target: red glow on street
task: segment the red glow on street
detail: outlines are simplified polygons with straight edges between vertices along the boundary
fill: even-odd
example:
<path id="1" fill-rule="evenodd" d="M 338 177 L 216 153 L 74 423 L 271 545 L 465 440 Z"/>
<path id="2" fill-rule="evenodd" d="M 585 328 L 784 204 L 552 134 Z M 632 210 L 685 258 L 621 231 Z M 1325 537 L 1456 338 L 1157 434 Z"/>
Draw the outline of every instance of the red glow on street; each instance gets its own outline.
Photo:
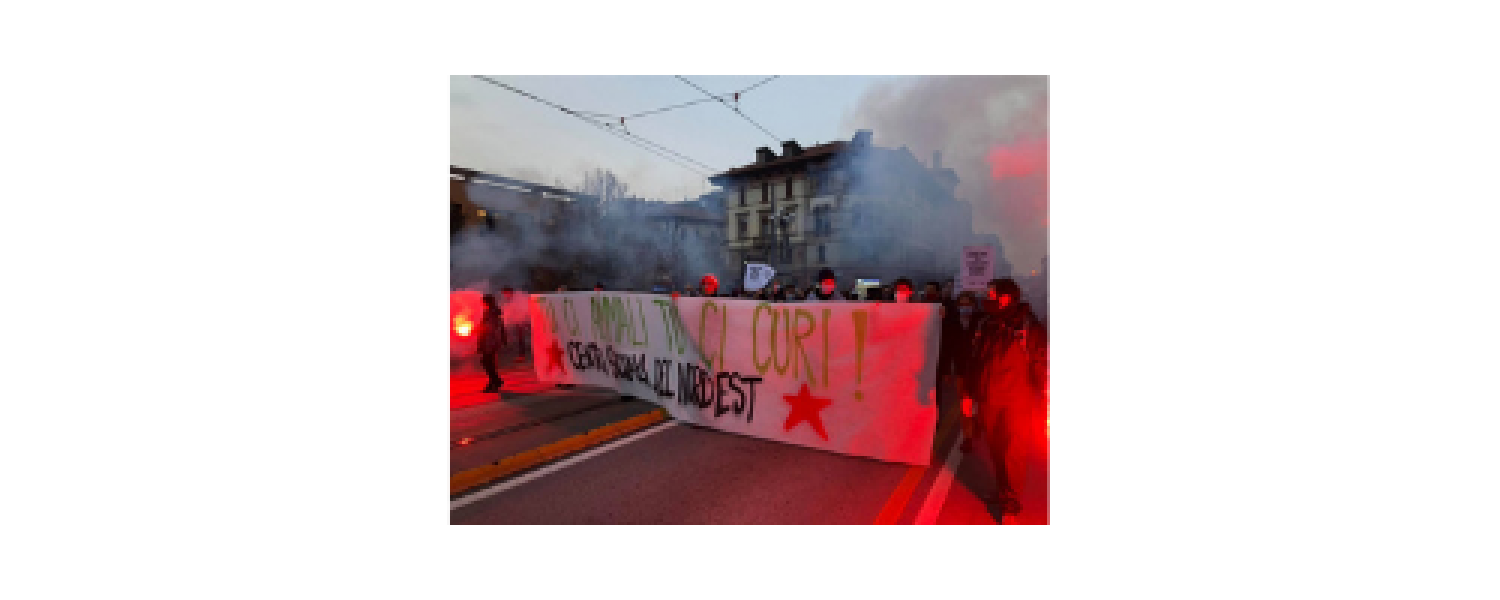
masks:
<path id="1" fill-rule="evenodd" d="M 462 315 L 454 318 L 454 331 L 461 336 L 469 336 L 473 328 L 472 322 L 464 316 Z"/>

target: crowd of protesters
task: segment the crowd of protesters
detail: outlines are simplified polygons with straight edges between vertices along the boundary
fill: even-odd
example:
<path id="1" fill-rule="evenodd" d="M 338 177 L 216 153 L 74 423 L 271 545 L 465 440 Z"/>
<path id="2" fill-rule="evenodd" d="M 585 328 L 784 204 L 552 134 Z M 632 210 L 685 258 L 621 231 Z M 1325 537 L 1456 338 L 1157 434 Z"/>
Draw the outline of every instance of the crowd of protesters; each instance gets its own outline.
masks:
<path id="1" fill-rule="evenodd" d="M 696 286 L 670 291 L 673 296 L 752 299 L 767 302 L 879 302 L 940 304 L 940 336 L 936 376 L 939 385 L 954 390 L 960 398 L 964 436 L 962 452 L 978 454 L 989 462 L 998 485 L 995 494 L 985 494 L 983 499 L 1005 516 L 1020 513 L 1020 489 L 1035 478 L 1026 472 L 1036 464 L 1035 452 L 1045 452 L 1048 378 L 1048 329 L 1022 295 L 1019 285 L 1011 278 L 991 280 L 984 292 L 965 291 L 955 294 L 951 285 L 928 280 L 918 294 L 913 280 L 902 277 L 886 288 L 838 289 L 834 271 L 823 268 L 812 286 L 800 287 L 775 281 L 758 290 L 723 289 L 715 275 L 704 275 Z M 503 287 L 500 300 L 490 293 L 483 296 L 485 311 L 479 325 L 479 359 L 489 378 L 485 393 L 498 393 L 503 384 L 497 365 L 502 347 L 514 346 L 518 363 L 531 353 L 526 294 Z M 591 290 L 604 292 L 605 286 L 597 282 Z"/>

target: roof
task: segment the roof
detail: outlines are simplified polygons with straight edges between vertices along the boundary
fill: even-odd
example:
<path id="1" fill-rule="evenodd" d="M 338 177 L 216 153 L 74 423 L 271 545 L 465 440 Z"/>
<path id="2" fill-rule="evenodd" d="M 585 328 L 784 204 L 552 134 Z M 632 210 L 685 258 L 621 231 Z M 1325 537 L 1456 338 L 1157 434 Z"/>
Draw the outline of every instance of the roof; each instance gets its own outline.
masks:
<path id="1" fill-rule="evenodd" d="M 695 206 L 674 204 L 653 205 L 644 215 L 648 218 L 670 218 L 719 222 L 725 219 L 719 214 L 710 210 Z"/>
<path id="2" fill-rule="evenodd" d="M 710 177 L 710 181 L 740 177 L 757 172 L 776 169 L 808 161 L 823 159 L 837 155 L 845 149 L 847 142 L 843 141 L 835 141 L 803 149 L 801 153 L 794 156 L 782 156 L 766 163 L 756 163 L 734 168 L 719 174 Z"/>
<path id="3" fill-rule="evenodd" d="M 525 188 L 526 190 L 577 198 L 585 195 L 559 188 L 525 181 L 467 168 L 450 165 L 450 176 L 455 175 L 461 176 L 470 181 L 478 183 L 499 183 L 511 186 Z"/>

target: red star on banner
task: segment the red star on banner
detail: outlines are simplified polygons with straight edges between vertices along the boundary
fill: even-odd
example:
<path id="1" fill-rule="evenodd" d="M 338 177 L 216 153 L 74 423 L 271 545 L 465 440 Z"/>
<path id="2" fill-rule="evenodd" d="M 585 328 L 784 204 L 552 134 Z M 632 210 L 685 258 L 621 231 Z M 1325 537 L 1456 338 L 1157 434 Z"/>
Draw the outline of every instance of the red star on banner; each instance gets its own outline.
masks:
<path id="1" fill-rule="evenodd" d="M 554 368 L 566 374 L 566 370 L 562 366 L 562 359 L 564 352 L 561 347 L 557 344 L 556 340 L 553 340 L 551 346 L 547 349 L 548 359 L 548 373 Z"/>
<path id="2" fill-rule="evenodd" d="M 803 383 L 801 388 L 796 395 L 784 395 L 784 399 L 792 407 L 784 424 L 784 430 L 789 431 L 800 422 L 806 421 L 826 442 L 829 438 L 821 420 L 820 411 L 833 403 L 831 399 L 811 396 L 807 383 Z"/>

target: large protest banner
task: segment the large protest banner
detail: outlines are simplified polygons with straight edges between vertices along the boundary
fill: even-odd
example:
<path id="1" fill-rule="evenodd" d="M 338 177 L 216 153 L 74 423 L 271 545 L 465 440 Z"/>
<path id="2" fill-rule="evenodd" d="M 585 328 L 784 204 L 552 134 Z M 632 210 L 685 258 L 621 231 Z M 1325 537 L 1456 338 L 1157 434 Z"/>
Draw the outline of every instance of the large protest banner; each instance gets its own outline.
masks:
<path id="1" fill-rule="evenodd" d="M 875 459 L 919 465 L 928 464 L 937 416 L 935 378 L 939 321 L 937 304 L 813 303 L 765 303 L 753 300 L 606 292 L 567 292 L 534 295 L 531 318 L 537 378 L 546 382 L 607 386 L 662 405 L 678 420 L 757 437 Z"/>

